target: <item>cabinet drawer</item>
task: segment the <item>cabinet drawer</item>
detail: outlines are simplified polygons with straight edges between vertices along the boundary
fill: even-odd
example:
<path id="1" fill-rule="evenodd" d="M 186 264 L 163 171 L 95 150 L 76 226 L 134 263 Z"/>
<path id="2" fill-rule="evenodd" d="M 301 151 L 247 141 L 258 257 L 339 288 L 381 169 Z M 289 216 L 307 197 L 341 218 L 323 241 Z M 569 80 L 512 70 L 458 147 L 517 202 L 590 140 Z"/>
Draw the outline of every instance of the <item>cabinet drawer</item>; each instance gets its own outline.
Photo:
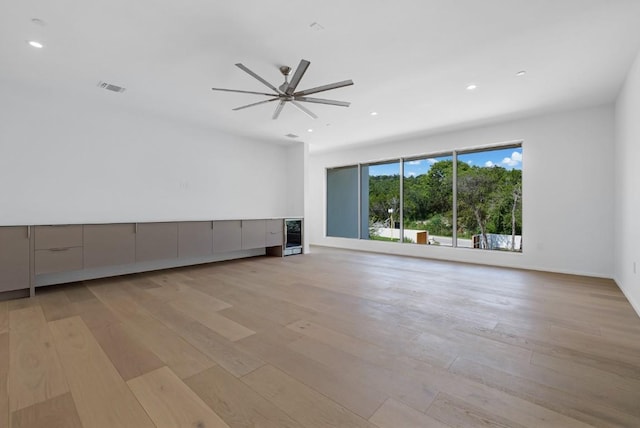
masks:
<path id="1" fill-rule="evenodd" d="M 60 248 L 44 250 L 35 250 L 35 275 L 51 273 L 77 271 L 83 269 L 83 251 L 82 247 L 72 247 L 68 248 Z"/>
<path id="2" fill-rule="evenodd" d="M 283 232 L 284 228 L 283 224 L 283 220 L 267 220 L 266 243 L 266 247 L 278 246 L 283 244 Z"/>
<path id="3" fill-rule="evenodd" d="M 59 226 L 35 226 L 35 250 L 46 249 L 56 249 L 82 246 L 83 238 L 83 225 L 63 225 Z"/>

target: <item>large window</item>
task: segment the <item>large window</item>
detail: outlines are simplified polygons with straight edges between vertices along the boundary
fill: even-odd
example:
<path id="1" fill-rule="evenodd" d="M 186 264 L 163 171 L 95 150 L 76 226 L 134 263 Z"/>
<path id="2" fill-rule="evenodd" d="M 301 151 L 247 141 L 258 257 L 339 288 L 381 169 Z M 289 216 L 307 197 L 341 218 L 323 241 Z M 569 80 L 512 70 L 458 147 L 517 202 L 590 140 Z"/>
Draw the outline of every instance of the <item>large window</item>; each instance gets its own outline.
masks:
<path id="1" fill-rule="evenodd" d="M 420 244 L 426 244 L 452 246 L 453 238 L 453 194 L 452 190 L 453 174 L 453 158 L 451 154 L 446 156 L 428 157 L 405 160 L 403 164 L 403 220 L 405 241 Z"/>
<path id="2" fill-rule="evenodd" d="M 362 230 L 361 238 L 388 241 L 400 241 L 400 215 L 400 163 L 396 161 L 386 163 L 361 165 L 361 183 L 362 210 L 367 216 L 363 218 L 367 224 Z"/>
<path id="3" fill-rule="evenodd" d="M 497 250 L 522 251 L 522 147 L 506 148 L 462 153 L 458 155 L 457 178 L 457 210 L 458 246 Z"/>
<path id="4" fill-rule="evenodd" d="M 385 162 L 357 165 L 327 170 L 327 236 L 333 236 L 432 245 L 521 252 L 523 247 L 522 238 L 522 168 L 523 152 L 520 143 L 496 148 L 453 152 L 392 160 Z"/>

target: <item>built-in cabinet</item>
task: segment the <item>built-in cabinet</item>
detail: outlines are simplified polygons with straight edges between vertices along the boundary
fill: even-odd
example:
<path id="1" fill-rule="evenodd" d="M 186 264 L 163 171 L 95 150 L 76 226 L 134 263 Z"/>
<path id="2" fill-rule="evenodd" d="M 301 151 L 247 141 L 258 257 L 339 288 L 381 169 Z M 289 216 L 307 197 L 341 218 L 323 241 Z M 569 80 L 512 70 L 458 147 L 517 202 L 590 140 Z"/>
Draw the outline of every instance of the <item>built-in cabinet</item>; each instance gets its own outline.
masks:
<path id="1" fill-rule="evenodd" d="M 178 259 L 178 223 L 174 222 L 169 222 L 165 223 L 141 223 L 136 225 L 136 262 L 141 262 L 163 260 L 174 259 Z"/>
<path id="2" fill-rule="evenodd" d="M 35 260 L 35 275 L 81 270 L 83 269 L 83 225 L 63 225 L 59 226 L 34 226 L 35 242 L 35 250 L 34 254 Z"/>
<path id="3" fill-rule="evenodd" d="M 187 265 L 265 254 L 282 256 L 283 252 L 284 231 L 282 219 L 232 220 L 74 225 L 34 226 L 12 226 L 0 227 L 0 292 L 28 289 L 33 293 L 34 287 Z"/>
<path id="4" fill-rule="evenodd" d="M 242 249 L 245 250 L 247 249 L 262 248 L 266 247 L 266 220 L 242 220 L 242 235 L 241 239 L 242 243 Z"/>
<path id="5" fill-rule="evenodd" d="M 193 222 L 182 222 L 178 223 L 178 257 L 181 259 L 210 256 L 213 254 L 213 235 L 214 221 L 195 221 Z"/>
<path id="6" fill-rule="evenodd" d="M 213 238 L 213 249 L 214 253 L 218 253 L 233 252 L 242 250 L 242 220 L 223 220 L 223 221 L 214 221 Z"/>
<path id="7" fill-rule="evenodd" d="M 282 246 L 284 243 L 284 225 L 283 220 L 279 219 L 270 219 L 266 221 L 266 228 L 265 247 L 269 247 Z"/>
<path id="8" fill-rule="evenodd" d="M 31 229 L 26 226 L 16 226 L 14 227 L 0 227 L 0 292 L 3 292 L 29 288 L 30 280 L 30 237 Z"/>
<path id="9" fill-rule="evenodd" d="M 135 263 L 136 255 L 136 226 L 132 223 L 126 224 L 106 224 L 84 225 L 83 252 L 84 250 L 84 268 L 96 268 L 112 266 L 128 265 Z"/>

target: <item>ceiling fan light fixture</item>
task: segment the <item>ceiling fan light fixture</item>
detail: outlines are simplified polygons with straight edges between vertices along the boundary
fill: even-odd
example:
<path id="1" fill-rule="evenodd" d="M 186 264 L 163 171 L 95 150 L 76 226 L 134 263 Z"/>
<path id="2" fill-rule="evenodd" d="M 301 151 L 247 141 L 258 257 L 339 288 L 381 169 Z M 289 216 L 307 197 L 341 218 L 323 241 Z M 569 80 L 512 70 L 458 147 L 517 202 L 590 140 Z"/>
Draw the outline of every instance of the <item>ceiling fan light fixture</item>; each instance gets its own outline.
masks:
<path id="1" fill-rule="evenodd" d="M 270 89 L 272 93 L 220 88 L 211 88 L 212 90 L 217 91 L 262 95 L 270 97 L 269 99 L 249 104 L 234 108 L 235 111 L 255 106 L 278 101 L 272 119 L 278 119 L 285 104 L 289 103 L 308 116 L 314 119 L 319 117 L 303 105 L 303 103 L 313 103 L 345 107 L 350 107 L 349 102 L 313 97 L 309 97 L 309 95 L 353 85 L 353 80 L 346 80 L 303 90 L 296 90 L 310 63 L 309 61 L 302 59 L 289 81 L 288 77 L 292 70 L 289 66 L 280 66 L 279 69 L 284 76 L 284 83 L 278 87 L 276 87 L 241 63 L 236 63 L 235 65 Z"/>

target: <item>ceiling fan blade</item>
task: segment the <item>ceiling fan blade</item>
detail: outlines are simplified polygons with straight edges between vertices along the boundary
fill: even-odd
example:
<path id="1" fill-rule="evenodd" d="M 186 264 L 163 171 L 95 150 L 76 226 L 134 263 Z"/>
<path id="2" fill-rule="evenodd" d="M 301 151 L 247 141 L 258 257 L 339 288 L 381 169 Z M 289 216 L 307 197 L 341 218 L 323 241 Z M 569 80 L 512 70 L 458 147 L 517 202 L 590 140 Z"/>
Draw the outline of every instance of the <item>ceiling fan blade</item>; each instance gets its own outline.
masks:
<path id="1" fill-rule="evenodd" d="M 291 101 L 293 105 L 306 114 L 314 119 L 316 119 L 319 117 L 316 115 L 308 109 L 296 101 Z"/>
<path id="2" fill-rule="evenodd" d="M 270 99 L 254 103 L 250 104 L 235 108 L 231 109 L 235 111 L 243 109 L 250 107 L 256 106 L 258 105 L 267 103 L 278 100 L 279 98 L 280 97 L 277 97 Z"/>
<path id="3" fill-rule="evenodd" d="M 350 102 L 339 101 L 335 100 L 324 99 L 311 97 L 295 97 L 295 101 L 300 101 L 314 103 L 325 104 L 337 106 L 348 107 L 350 106 Z"/>
<path id="4" fill-rule="evenodd" d="M 273 120 L 277 119 L 279 116 L 284 106 L 286 101 L 282 99 L 281 99 L 279 104 L 277 106 L 272 117 Z"/>
<path id="5" fill-rule="evenodd" d="M 286 95 L 292 95 L 306 71 L 310 64 L 310 62 L 306 60 L 302 59 L 299 64 L 294 74 L 285 91 Z"/>
<path id="6" fill-rule="evenodd" d="M 258 92 L 250 91 L 238 90 L 219 88 L 211 88 L 212 90 L 217 91 L 221 91 L 239 93 L 254 94 L 259 95 L 274 96 L 278 96 L 278 94 L 274 94 Z"/>
<path id="7" fill-rule="evenodd" d="M 353 85 L 353 80 L 346 80 L 344 81 L 338 82 L 309 89 L 297 92 L 293 94 L 295 97 L 307 95 L 320 92 L 339 88 L 347 86 Z"/>
<path id="8" fill-rule="evenodd" d="M 281 91 L 261 77 L 251 70 L 242 64 L 237 62 L 236 66 L 244 71 L 265 85 L 274 91 L 279 94 L 282 93 Z"/>

